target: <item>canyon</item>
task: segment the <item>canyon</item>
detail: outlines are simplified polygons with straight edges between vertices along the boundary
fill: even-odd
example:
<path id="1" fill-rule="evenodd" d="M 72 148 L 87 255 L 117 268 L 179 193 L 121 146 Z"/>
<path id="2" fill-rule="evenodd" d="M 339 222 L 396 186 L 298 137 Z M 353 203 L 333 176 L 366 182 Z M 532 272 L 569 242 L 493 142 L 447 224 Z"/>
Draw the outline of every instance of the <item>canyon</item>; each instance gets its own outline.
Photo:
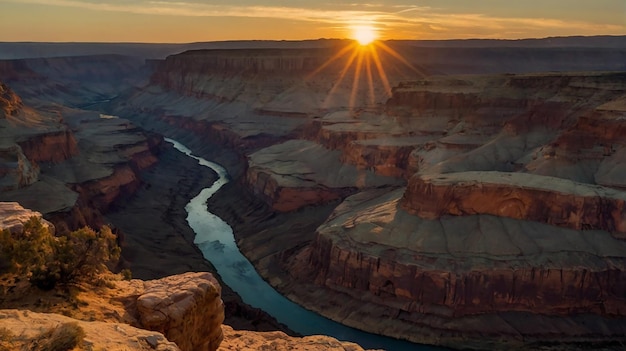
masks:
<path id="1" fill-rule="evenodd" d="M 325 41 L 253 48 L 201 48 L 146 62 L 125 56 L 1 60 L 0 108 L 2 133 L 1 201 L 14 201 L 41 213 L 60 231 L 112 222 L 119 229 L 125 262 L 140 278 L 153 279 L 190 270 L 212 270 L 193 245 L 193 234 L 184 222 L 180 189 L 190 195 L 215 176 L 175 157 L 161 135 L 183 141 L 198 154 L 225 166 L 233 180 L 208 201 L 209 208 L 232 226 L 240 248 L 266 280 L 291 300 L 345 325 L 418 343 L 480 349 L 616 347 L 626 342 L 625 298 L 626 228 L 624 181 L 626 114 L 626 44 L 600 49 L 592 46 L 502 47 L 434 46 L 392 41 L 375 46 L 375 53 L 345 41 Z M 287 329 L 239 302 L 225 286 L 226 324 L 230 313 L 256 318 L 260 329 Z M 132 216 L 146 216 L 155 202 L 151 218 L 161 218 L 153 225 Z M 157 243 L 174 247 L 163 255 Z M 180 167 L 168 171 L 164 161 Z"/>

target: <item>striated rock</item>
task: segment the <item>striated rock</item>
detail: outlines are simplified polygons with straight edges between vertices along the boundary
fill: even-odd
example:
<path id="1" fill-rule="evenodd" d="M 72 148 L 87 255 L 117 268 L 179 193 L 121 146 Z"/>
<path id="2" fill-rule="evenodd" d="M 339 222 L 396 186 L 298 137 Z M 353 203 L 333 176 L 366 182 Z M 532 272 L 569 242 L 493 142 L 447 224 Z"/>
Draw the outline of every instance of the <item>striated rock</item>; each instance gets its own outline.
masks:
<path id="1" fill-rule="evenodd" d="M 16 350 L 31 349 L 46 342 L 60 341 L 49 348 L 56 350 L 63 346 L 62 340 L 66 341 L 72 336 L 68 335 L 60 336 L 56 340 L 53 331 L 52 336 L 46 335 L 47 332 L 56 330 L 64 325 L 71 324 L 75 325 L 84 331 L 84 336 L 78 343 L 79 349 L 90 350 L 106 350 L 115 351 L 138 350 L 175 351 L 181 350 L 175 343 L 168 341 L 161 333 L 139 329 L 123 323 L 108 323 L 96 321 L 81 321 L 57 314 L 31 312 L 26 310 L 0 310 L 0 329 L 5 329 L 3 336 L 0 340 L 0 348 L 7 350 Z"/>
<path id="2" fill-rule="evenodd" d="M 462 216 L 466 215 L 487 214 L 504 217 L 541 222 L 574 229 L 597 229 L 626 234 L 626 194 L 610 188 L 573 182 L 569 180 L 523 173 L 481 172 L 461 172 L 455 173 L 432 175 L 415 175 L 410 180 L 402 202 L 402 207 L 410 213 L 429 219 L 436 219 L 448 215 Z"/>
<path id="3" fill-rule="evenodd" d="M 19 144 L 27 158 L 33 163 L 50 162 L 57 163 L 68 159 L 78 154 L 78 148 L 77 143 L 72 132 L 64 128 L 60 131 L 43 133 L 36 136 L 25 138 L 19 138 L 17 142 Z"/>
<path id="4" fill-rule="evenodd" d="M 249 156 L 249 166 L 245 180 L 255 193 L 263 197 L 275 210 L 283 212 L 292 211 L 307 205 L 322 204 L 338 199 L 347 195 L 355 189 L 362 189 L 378 186 L 400 184 L 400 180 L 376 175 L 369 171 L 359 170 L 355 167 L 341 163 L 338 151 L 330 151 L 319 145 L 309 141 L 301 140 L 293 140 L 276 145 L 258 151 Z"/>
<path id="5" fill-rule="evenodd" d="M 19 203 L 13 202 L 0 202 L 0 230 L 7 230 L 12 233 L 20 233 L 23 229 L 23 224 L 33 217 L 39 218 L 44 226 L 48 227 L 54 233 L 54 226 L 49 222 L 43 218 L 41 213 L 22 207 Z"/>
<path id="6" fill-rule="evenodd" d="M 220 327 L 224 319 L 224 308 L 221 298 L 221 287 L 215 278 L 209 273 L 187 273 L 183 274 L 145 282 L 145 291 L 137 298 L 137 308 L 141 325 L 148 329 L 161 332 L 170 340 L 175 342 L 183 351 L 206 350 L 216 350 L 223 338 L 222 331 Z"/>
<path id="7" fill-rule="evenodd" d="M 345 148 L 341 158 L 343 162 L 354 165 L 359 169 L 370 169 L 380 175 L 396 177 L 407 179 L 417 171 L 410 166 L 409 161 L 415 159 L 413 152 L 417 149 L 423 148 L 426 143 L 434 138 L 430 136 L 423 136 L 421 137 L 387 138 L 372 139 L 353 141 Z"/>
<path id="8" fill-rule="evenodd" d="M 239 331 L 227 326 L 223 326 L 224 336 L 224 340 L 218 350 L 223 351 L 256 350 L 291 351 L 360 351 L 365 350 L 357 344 L 349 342 L 343 342 L 331 337 L 318 335 L 299 338 L 297 337 L 291 337 L 282 332 L 259 332 Z"/>
<path id="9" fill-rule="evenodd" d="M 292 258 L 287 265 L 292 277 L 306 286 L 297 293 L 299 302 L 347 324 L 367 330 L 419 342 L 426 342 L 450 346 L 497 349 L 509 345 L 529 345 L 536 341 L 554 342 L 594 340 L 600 342 L 622 339 L 626 328 L 626 288 L 625 282 L 626 243 L 614 238 L 607 231 L 566 229 L 535 222 L 486 215 L 450 216 L 430 220 L 411 215 L 400 208 L 399 203 L 405 189 L 392 190 L 378 190 L 363 192 L 347 198 L 318 230 L 318 236 L 311 246 Z M 329 292 L 315 292 L 309 285 L 312 280 Z M 319 296 L 327 295 L 329 301 L 320 302 Z M 318 302 L 314 305 L 309 302 L 315 295 Z"/>

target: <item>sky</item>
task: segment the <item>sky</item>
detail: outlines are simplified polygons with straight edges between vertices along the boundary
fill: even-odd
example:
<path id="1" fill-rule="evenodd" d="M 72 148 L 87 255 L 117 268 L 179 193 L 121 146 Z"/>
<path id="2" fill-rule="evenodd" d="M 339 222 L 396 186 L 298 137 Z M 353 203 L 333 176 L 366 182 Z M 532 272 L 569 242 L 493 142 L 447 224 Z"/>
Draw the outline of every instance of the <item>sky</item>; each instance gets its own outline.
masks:
<path id="1" fill-rule="evenodd" d="M 626 35 L 626 0 L 394 0 L 388 1 L 364 0 L 341 1 L 277 0 L 264 1 L 240 0 L 0 0 L 0 41 L 105 42 L 187 43 L 192 42 L 232 40 L 294 40 L 328 38 L 351 38 L 354 26 L 373 26 L 380 39 L 447 39 L 490 38 L 511 39 L 579 35 Z"/>

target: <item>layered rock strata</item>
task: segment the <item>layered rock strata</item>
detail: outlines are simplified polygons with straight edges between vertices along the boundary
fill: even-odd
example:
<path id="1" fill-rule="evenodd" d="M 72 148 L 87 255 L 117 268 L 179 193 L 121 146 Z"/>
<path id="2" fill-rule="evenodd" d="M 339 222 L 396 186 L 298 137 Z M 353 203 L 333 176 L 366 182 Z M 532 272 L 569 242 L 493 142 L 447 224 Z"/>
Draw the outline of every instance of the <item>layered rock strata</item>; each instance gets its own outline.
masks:
<path id="1" fill-rule="evenodd" d="M 437 219 L 447 215 L 461 216 L 483 214 L 540 222 L 558 226 L 581 230 L 589 230 L 593 229 L 614 232 L 622 236 L 626 234 L 626 210 L 625 206 L 626 196 L 623 192 L 601 186 L 578 183 L 565 179 L 522 173 L 484 172 L 458 172 L 438 175 L 417 175 L 411 178 L 406 191 L 403 196 L 402 206 L 405 211 L 426 219 Z"/>
<path id="2" fill-rule="evenodd" d="M 318 284 L 344 296 L 361 301 L 364 305 L 358 308 L 351 302 L 339 303 L 330 314 L 350 325 L 419 342 L 430 342 L 456 347 L 481 344 L 480 339 L 487 335 L 499 335 L 501 345 L 513 345 L 540 340 L 618 340 L 625 330 L 626 290 L 625 280 L 626 244 L 602 230 L 576 230 L 561 228 L 535 222 L 488 215 L 446 216 L 435 219 L 424 219 L 405 212 L 399 204 L 405 189 L 393 191 L 378 190 L 360 193 L 345 200 L 318 230 L 318 236 L 311 248 L 303 251 L 289 265 L 294 278 L 310 277 Z M 380 324 L 370 324 L 382 307 L 386 311 Z M 590 327 L 589 322 L 606 329 Z M 484 340 L 484 347 L 494 340 Z"/>
<path id="3" fill-rule="evenodd" d="M 274 209 L 281 212 L 293 211 L 308 205 L 319 205 L 344 197 L 355 190 L 387 185 L 396 185 L 401 182 L 397 179 L 379 176 L 369 171 L 359 170 L 355 167 L 341 163 L 338 151 L 331 151 L 313 142 L 302 140 L 293 140 L 262 149 L 250 155 L 246 181 L 253 191 L 265 200 Z"/>

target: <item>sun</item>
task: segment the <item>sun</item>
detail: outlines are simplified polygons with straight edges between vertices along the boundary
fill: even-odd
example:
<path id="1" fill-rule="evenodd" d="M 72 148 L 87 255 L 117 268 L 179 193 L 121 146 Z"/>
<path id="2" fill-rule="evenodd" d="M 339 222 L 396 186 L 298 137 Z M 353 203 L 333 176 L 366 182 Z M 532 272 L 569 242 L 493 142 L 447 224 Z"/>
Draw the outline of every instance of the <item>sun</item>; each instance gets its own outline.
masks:
<path id="1" fill-rule="evenodd" d="M 377 33 L 375 29 L 371 26 L 367 25 L 352 26 L 352 33 L 353 37 L 360 45 L 365 46 L 370 44 L 377 39 Z"/>

